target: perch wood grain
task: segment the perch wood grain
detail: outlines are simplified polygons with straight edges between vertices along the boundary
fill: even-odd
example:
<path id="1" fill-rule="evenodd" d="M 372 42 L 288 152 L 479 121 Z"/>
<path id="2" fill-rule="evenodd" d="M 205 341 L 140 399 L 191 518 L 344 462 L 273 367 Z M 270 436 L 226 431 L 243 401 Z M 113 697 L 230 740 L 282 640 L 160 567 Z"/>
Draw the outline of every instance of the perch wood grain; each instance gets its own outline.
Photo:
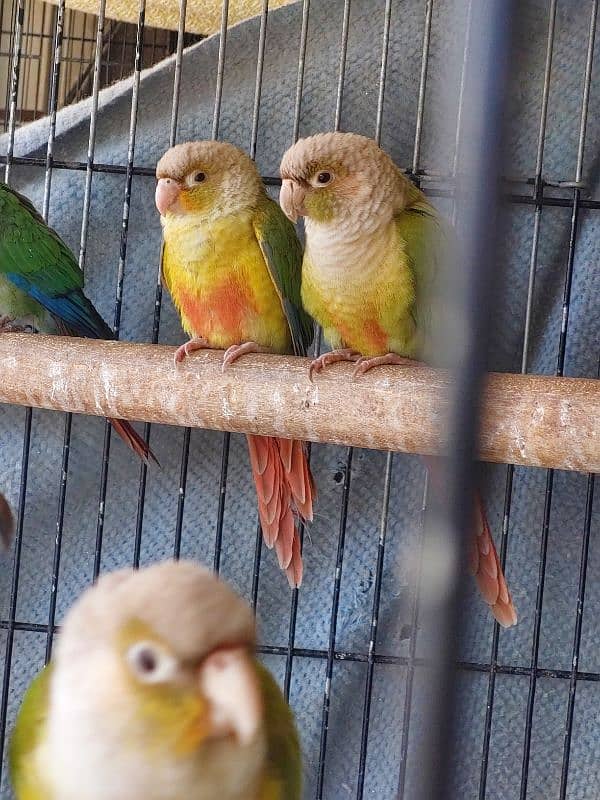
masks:
<path id="1" fill-rule="evenodd" d="M 158 423 L 293 437 L 313 441 L 426 454 L 438 452 L 444 441 L 449 380 L 447 374 L 422 367 L 393 367 L 377 369 L 354 381 L 350 364 L 331 366 L 311 384 L 307 376 L 308 359 L 261 355 L 245 356 L 222 373 L 222 352 L 205 351 L 194 354 L 177 367 L 173 363 L 173 347 L 3 333 L 0 337 L 0 402 Z M 479 451 L 481 460 L 594 472 L 600 471 L 600 383 L 595 380 L 490 373 L 486 379 Z"/>

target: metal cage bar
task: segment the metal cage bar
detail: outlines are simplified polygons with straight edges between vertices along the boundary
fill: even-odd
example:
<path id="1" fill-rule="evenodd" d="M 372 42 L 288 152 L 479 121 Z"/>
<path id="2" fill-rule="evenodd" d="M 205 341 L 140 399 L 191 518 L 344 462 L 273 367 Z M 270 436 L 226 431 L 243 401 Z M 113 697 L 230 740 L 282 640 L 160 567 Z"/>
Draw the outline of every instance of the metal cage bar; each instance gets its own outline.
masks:
<path id="1" fill-rule="evenodd" d="M 571 226 L 565 274 L 561 326 L 559 336 L 555 375 L 562 376 L 564 368 L 575 251 L 579 220 L 579 204 L 582 190 L 578 186 L 581 182 L 593 60 L 597 18 L 598 14 L 598 0 L 593 0 L 591 11 L 582 97 L 575 180 L 576 188 L 573 189 L 573 201 L 571 219 Z M 535 612 L 531 662 L 532 671 L 530 677 L 525 726 L 520 795 L 521 800 L 526 800 L 527 794 L 533 715 L 537 683 L 537 676 L 535 672 L 538 662 L 545 580 L 545 574 L 554 480 L 554 470 L 548 470 L 547 475 L 540 549 L 540 563 Z M 566 790 L 566 775 L 561 781 L 561 794 Z"/>
<path id="2" fill-rule="evenodd" d="M 551 0 L 546 49 L 546 56 L 544 72 L 536 164 L 535 193 L 541 202 L 543 195 L 542 168 L 547 121 L 553 51 L 555 32 L 557 0 Z M 524 375 L 527 370 L 533 301 L 541 218 L 543 206 L 540 202 L 535 205 L 533 237 L 531 249 L 524 331 L 522 348 L 521 371 Z M 488 687 L 487 703 L 480 779 L 479 796 L 480 800 L 485 800 L 495 692 L 495 681 L 496 673 L 494 668 L 490 672 Z M 501 565 L 505 569 L 508 547 L 508 539 L 514 475 L 514 464 L 507 467 L 501 543 Z M 494 623 L 490 661 L 493 667 L 497 665 L 500 632 L 499 624 Z"/>
<path id="3" fill-rule="evenodd" d="M 27 33 L 31 15 L 25 20 L 25 0 L 15 0 L 11 44 L 12 57 L 7 119 L 8 151 L 0 160 L 8 181 L 13 163 L 45 168 L 44 217 L 48 216 L 52 176 L 55 170 L 85 171 L 85 189 L 81 228 L 79 262 L 84 268 L 91 206 L 91 187 L 94 173 L 125 176 L 120 251 L 115 294 L 114 327 L 118 337 L 126 269 L 127 239 L 133 176 L 153 176 L 152 167 L 134 163 L 140 74 L 147 58 L 153 63 L 162 46 L 156 31 L 147 32 L 144 18 L 145 2 L 141 0 L 137 26 L 106 24 L 104 0 L 100 0 L 94 38 L 89 34 L 87 17 L 81 35 L 76 34 L 71 11 L 65 16 L 65 0 L 54 10 L 52 67 L 48 98 L 51 125 L 45 158 L 14 157 L 14 132 L 20 120 L 19 81 L 30 82 L 34 43 Z M 261 643 L 259 653 L 285 659 L 284 692 L 289 698 L 295 658 L 325 662 L 319 755 L 316 771 L 316 798 L 323 798 L 327 765 L 327 744 L 335 662 L 365 663 L 360 746 L 355 796 L 361 800 L 365 793 L 374 676 L 377 665 L 393 665 L 406 674 L 402 739 L 400 743 L 398 797 L 405 797 L 414 671 L 431 663 L 417 656 L 420 586 L 418 577 L 411 605 L 411 631 L 407 657 L 378 653 L 377 636 L 394 455 L 388 453 L 385 469 L 369 633 L 364 649 L 338 649 L 336 639 L 343 570 L 348 504 L 351 490 L 353 449 L 348 448 L 345 460 L 327 648 L 311 649 L 295 646 L 299 591 L 291 594 L 287 644 L 279 646 Z M 582 543 L 572 666 L 569 670 L 539 668 L 538 662 L 545 563 L 552 500 L 553 472 L 548 472 L 540 558 L 540 587 L 537 600 L 531 663 L 518 665 L 499 663 L 499 627 L 494 625 L 489 662 L 458 662 L 460 670 L 488 675 L 487 705 L 482 746 L 479 797 L 485 799 L 497 675 L 515 675 L 529 680 L 520 794 L 526 798 L 536 684 L 540 676 L 569 681 L 569 700 L 566 714 L 560 797 L 566 797 L 577 682 L 600 682 L 600 673 L 579 671 L 579 661 L 595 477 L 589 475 Z M 563 319 L 558 346 L 556 375 L 563 373 L 572 279 L 580 210 L 600 210 L 600 199 L 582 198 L 582 168 L 598 2 L 593 0 L 583 94 L 575 180 L 542 178 L 557 0 L 551 0 L 535 175 L 512 178 L 506 184 L 508 202 L 533 207 L 534 218 L 521 372 L 526 373 L 541 217 L 544 206 L 571 208 L 571 231 L 565 275 Z M 13 642 L 16 630 L 46 634 L 46 659 L 50 656 L 53 635 L 58 629 L 55 618 L 70 449 L 71 416 L 66 417 L 47 625 L 16 619 L 31 435 L 32 410 L 26 409 L 18 516 L 8 616 L 0 621 L 0 629 L 7 633 L 0 704 L 0 753 L 4 752 Z M 114 77 L 122 77 L 128 71 L 127 52 L 134 47 L 132 98 L 127 159 L 125 164 L 105 164 L 94 161 L 99 89 Z M 423 0 L 424 22 L 413 156 L 405 172 L 432 197 L 456 197 L 455 175 L 435 175 L 421 169 L 420 158 L 434 7 L 434 0 Z M 64 161 L 53 157 L 56 113 L 60 105 L 74 101 L 88 92 L 92 97 L 88 150 L 86 162 Z M 252 157 L 256 156 L 269 12 L 269 0 L 263 0 L 258 38 L 255 88 L 249 149 Z M 220 570 L 230 454 L 230 434 L 223 435 L 213 560 L 214 570 Z M 303 0 L 292 132 L 294 141 L 299 133 L 309 30 L 310 0 Z M 393 1 L 385 0 L 375 133 L 378 141 L 382 131 Z M 227 54 L 228 1 L 223 0 L 212 128 L 213 137 L 218 138 Z M 175 145 L 184 48 L 186 3 L 182 0 L 176 44 L 166 51 L 176 51 L 169 145 Z M 93 577 L 100 573 L 111 437 L 107 424 L 102 458 Z M 183 431 L 173 555 L 180 555 L 188 475 L 191 428 Z M 339 130 L 341 123 L 352 0 L 344 0 L 339 65 L 333 127 Z M 141 465 L 132 563 L 139 564 L 143 532 L 147 472 Z M 514 467 L 507 468 L 501 552 L 503 566 L 507 558 Z M 258 600 L 263 539 L 258 525 L 250 595 L 255 608 Z M 152 340 L 158 342 L 162 295 L 161 283 L 157 277 Z M 85 63 L 83 43 L 94 44 L 93 60 Z M 266 185 L 279 186 L 279 179 L 265 175 Z M 427 480 L 425 476 L 422 518 L 427 504 Z M 557 186 L 559 193 L 547 197 L 544 189 Z M 146 423 L 143 437 L 149 442 L 152 427 Z M 456 145 L 459 153 L 460 108 Z M 135 42 L 128 38 L 135 29 Z"/>

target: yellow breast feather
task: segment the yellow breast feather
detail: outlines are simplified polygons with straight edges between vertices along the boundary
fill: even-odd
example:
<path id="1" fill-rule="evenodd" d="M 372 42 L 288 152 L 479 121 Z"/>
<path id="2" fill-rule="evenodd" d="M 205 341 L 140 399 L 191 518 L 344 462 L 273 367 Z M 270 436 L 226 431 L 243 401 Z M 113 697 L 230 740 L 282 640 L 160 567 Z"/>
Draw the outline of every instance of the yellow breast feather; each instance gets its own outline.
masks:
<path id="1" fill-rule="evenodd" d="M 250 214 L 246 217 L 228 217 L 206 222 L 194 217 L 167 219 L 164 226 L 165 249 L 163 259 L 163 273 L 166 284 L 181 315 L 183 327 L 189 335 L 205 337 L 215 348 L 224 348 L 247 341 L 253 341 L 276 352 L 291 352 L 291 343 L 289 330 L 282 306 L 255 235 Z"/>
<path id="2" fill-rule="evenodd" d="M 414 276 L 404 244 L 392 226 L 388 232 L 389 238 L 385 248 L 374 247 L 365 251 L 360 260 L 340 257 L 338 266 L 324 270 L 321 264 L 314 264 L 309 251 L 305 252 L 303 264 L 302 297 L 304 306 L 323 328 L 325 337 L 332 347 L 349 347 L 368 357 L 393 352 L 410 357 L 414 352 L 416 331 L 413 310 L 415 299 Z M 372 252 L 384 254 L 374 260 L 371 256 Z"/>

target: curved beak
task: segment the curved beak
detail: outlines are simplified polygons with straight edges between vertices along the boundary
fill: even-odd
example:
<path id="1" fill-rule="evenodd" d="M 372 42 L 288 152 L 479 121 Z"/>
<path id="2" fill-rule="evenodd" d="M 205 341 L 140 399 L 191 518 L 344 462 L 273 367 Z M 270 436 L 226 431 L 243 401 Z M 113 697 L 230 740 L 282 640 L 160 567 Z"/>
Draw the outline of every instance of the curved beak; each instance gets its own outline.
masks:
<path id="1" fill-rule="evenodd" d="M 157 209 L 162 216 L 169 211 L 179 198 L 181 187 L 179 183 L 173 179 L 169 178 L 162 178 L 158 180 L 155 193 L 155 201 Z"/>
<path id="2" fill-rule="evenodd" d="M 207 657 L 201 665 L 199 674 L 200 688 L 210 707 L 213 735 L 219 736 L 233 733 L 241 745 L 247 745 L 253 740 L 261 725 L 263 717 L 263 709 L 262 696 L 255 665 L 251 656 L 244 647 L 219 649 Z"/>
<path id="3" fill-rule="evenodd" d="M 306 212 L 304 205 L 306 190 L 295 181 L 290 179 L 283 179 L 280 191 L 279 201 L 282 209 L 288 218 L 295 223 L 299 216 L 304 216 Z"/>

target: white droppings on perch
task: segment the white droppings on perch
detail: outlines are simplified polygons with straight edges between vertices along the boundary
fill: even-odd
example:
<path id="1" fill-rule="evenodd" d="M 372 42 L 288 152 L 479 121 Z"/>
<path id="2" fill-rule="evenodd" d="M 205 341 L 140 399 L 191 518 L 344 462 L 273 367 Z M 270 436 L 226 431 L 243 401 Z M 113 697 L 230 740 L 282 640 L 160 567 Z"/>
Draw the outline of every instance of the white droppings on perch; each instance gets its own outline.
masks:
<path id="1" fill-rule="evenodd" d="M 23 334 L 4 333 L 0 338 L 0 402 L 174 425 L 201 427 L 415 453 L 437 453 L 444 450 L 447 428 L 446 413 L 451 382 L 449 374 L 421 367 L 379 368 L 355 381 L 352 376 L 354 365 L 338 365 L 333 374 L 326 371 L 311 384 L 307 378 L 309 359 L 269 355 L 247 355 L 240 367 L 222 373 L 222 353 L 207 351 L 175 371 L 173 360 L 175 347 L 36 336 L 36 360 L 23 345 Z M 526 375 L 492 374 L 484 379 L 479 460 L 596 472 L 600 471 L 598 432 L 600 424 L 600 396 L 598 380 Z"/>

